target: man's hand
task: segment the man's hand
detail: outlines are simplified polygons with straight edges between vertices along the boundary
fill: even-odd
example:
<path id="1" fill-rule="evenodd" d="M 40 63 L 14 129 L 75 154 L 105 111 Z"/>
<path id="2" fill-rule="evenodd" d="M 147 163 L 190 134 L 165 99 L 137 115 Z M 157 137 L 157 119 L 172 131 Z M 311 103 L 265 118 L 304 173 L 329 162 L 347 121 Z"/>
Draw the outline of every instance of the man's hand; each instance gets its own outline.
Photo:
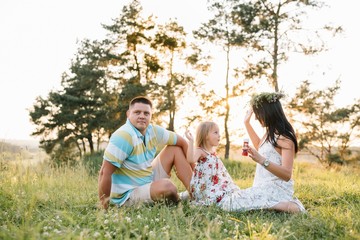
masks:
<path id="1" fill-rule="evenodd" d="M 101 206 L 100 207 L 106 210 L 108 208 L 109 204 L 110 197 L 105 195 L 104 193 L 100 198 L 100 202 Z"/>

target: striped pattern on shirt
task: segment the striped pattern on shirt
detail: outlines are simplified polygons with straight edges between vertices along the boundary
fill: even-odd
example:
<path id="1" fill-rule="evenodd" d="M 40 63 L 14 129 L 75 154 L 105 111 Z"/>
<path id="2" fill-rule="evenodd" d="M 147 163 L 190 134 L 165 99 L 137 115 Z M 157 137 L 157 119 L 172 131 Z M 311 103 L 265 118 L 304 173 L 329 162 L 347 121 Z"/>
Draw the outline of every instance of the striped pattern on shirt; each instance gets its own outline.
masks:
<path id="1" fill-rule="evenodd" d="M 104 153 L 104 159 L 117 167 L 116 171 L 112 174 L 111 200 L 113 203 L 122 205 L 128 198 L 132 190 L 137 187 L 152 182 L 153 176 L 151 163 L 156 155 L 157 146 L 162 145 L 175 145 L 177 140 L 175 133 L 167 130 L 165 128 L 155 125 L 149 125 L 145 134 L 145 145 L 144 142 L 144 136 L 128 121 L 111 135 L 108 145 Z"/>

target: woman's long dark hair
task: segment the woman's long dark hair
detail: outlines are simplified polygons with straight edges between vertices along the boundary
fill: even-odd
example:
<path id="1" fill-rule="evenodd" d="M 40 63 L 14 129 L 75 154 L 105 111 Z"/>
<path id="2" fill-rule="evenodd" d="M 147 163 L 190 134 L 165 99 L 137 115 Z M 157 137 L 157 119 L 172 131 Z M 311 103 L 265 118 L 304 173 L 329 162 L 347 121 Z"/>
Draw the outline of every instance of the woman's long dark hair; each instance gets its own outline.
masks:
<path id="1" fill-rule="evenodd" d="M 292 126 L 287 119 L 285 115 L 281 104 L 279 100 L 272 102 L 268 102 L 264 99 L 259 105 L 253 105 L 253 109 L 255 116 L 263 125 L 267 131 L 266 141 L 267 139 L 274 147 L 278 147 L 276 135 L 282 135 L 286 138 L 291 140 L 294 144 L 295 148 L 295 153 L 299 152 L 298 151 L 298 145 L 296 135 L 294 130 Z"/>

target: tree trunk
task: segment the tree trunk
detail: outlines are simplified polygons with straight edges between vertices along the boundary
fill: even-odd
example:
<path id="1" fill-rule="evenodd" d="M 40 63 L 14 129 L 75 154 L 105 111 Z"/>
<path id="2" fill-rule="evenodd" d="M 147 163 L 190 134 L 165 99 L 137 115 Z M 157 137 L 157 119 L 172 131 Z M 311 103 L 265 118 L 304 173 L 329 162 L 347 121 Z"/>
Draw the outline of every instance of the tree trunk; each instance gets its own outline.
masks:
<path id="1" fill-rule="evenodd" d="M 93 154 L 94 152 L 94 145 L 93 141 L 92 136 L 91 134 L 88 134 L 87 139 L 89 143 L 90 153 Z"/>
<path id="2" fill-rule="evenodd" d="M 278 18 L 275 18 L 276 20 L 274 34 L 274 43 L 273 62 L 273 71 L 271 77 L 272 83 L 275 91 L 277 92 L 279 91 L 278 82 L 278 73 L 277 75 L 278 63 L 278 41 L 278 27 L 279 25 Z M 280 6 L 281 6 L 280 4 L 277 10 L 276 16 L 279 16 L 280 12 Z"/>
<path id="3" fill-rule="evenodd" d="M 226 78 L 226 86 L 225 84 L 226 92 L 226 111 L 224 124 L 225 132 L 226 143 L 225 146 L 225 155 L 224 157 L 226 160 L 229 159 L 230 143 L 228 128 L 228 122 L 230 110 L 229 99 L 229 85 L 228 81 L 229 75 L 229 68 L 230 62 L 229 57 L 230 51 L 230 47 L 228 44 L 226 54 L 227 61 Z"/>

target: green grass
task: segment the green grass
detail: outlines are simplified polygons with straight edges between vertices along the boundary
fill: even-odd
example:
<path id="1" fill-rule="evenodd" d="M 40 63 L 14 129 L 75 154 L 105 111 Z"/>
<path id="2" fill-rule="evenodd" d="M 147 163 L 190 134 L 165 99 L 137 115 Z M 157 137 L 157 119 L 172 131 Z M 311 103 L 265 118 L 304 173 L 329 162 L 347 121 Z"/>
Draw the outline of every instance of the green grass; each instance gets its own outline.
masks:
<path id="1" fill-rule="evenodd" d="M 23 167 L 2 161 L 0 167 L 0 239 L 347 239 L 360 239 L 360 181 L 358 168 L 343 167 L 335 170 L 327 170 L 317 165 L 306 163 L 296 163 L 294 171 L 295 187 L 296 196 L 303 202 L 308 211 L 308 214 L 294 214 L 278 213 L 270 211 L 256 211 L 232 213 L 225 212 L 213 207 L 195 207 L 186 201 L 176 206 L 168 206 L 161 204 L 128 208 L 121 208 L 113 207 L 106 211 L 98 209 L 97 194 L 97 176 L 93 168 L 89 168 L 90 164 L 75 167 L 51 168 L 44 164 L 33 166 Z M 252 163 L 233 161 L 225 161 L 229 171 L 240 187 L 247 187 L 251 185 L 255 167 Z M 180 190 L 184 190 L 178 180 L 174 179 Z"/>

